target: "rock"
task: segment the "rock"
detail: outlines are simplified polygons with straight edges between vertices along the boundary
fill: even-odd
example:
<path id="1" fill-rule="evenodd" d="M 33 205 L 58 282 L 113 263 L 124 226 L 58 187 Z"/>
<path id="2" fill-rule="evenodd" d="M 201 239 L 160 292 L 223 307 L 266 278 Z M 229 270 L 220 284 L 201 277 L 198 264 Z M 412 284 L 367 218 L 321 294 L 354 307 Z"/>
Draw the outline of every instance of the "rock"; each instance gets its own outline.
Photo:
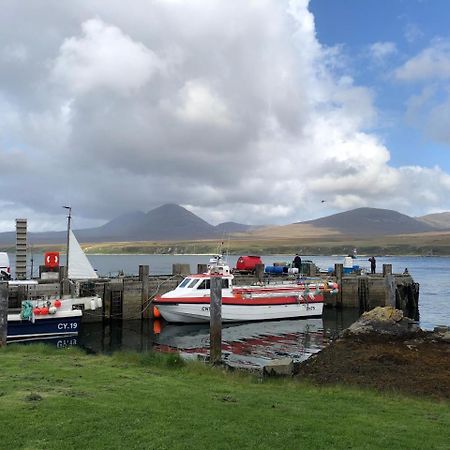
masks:
<path id="1" fill-rule="evenodd" d="M 389 335 L 401 336 L 419 331 L 420 330 L 415 321 L 403 316 L 403 312 L 392 307 L 388 306 L 389 307 L 377 307 L 363 314 L 358 321 L 357 321 L 344 331 L 343 336 L 360 335 L 375 333 Z"/>
<path id="2" fill-rule="evenodd" d="M 433 331 L 435 332 L 433 333 L 445 333 L 449 331 L 449 327 L 444 325 L 439 325 L 435 327 Z"/>
<path id="3" fill-rule="evenodd" d="M 281 358 L 283 359 L 278 359 L 270 361 L 266 366 L 265 364 L 263 371 L 264 375 L 273 376 L 292 376 L 294 368 L 294 361 L 290 358 Z"/>
<path id="4" fill-rule="evenodd" d="M 363 313 L 362 317 L 360 318 L 369 321 L 389 321 L 400 322 L 403 318 L 403 312 L 400 310 L 398 310 L 391 306 L 387 307 L 377 307 L 367 312 Z"/>

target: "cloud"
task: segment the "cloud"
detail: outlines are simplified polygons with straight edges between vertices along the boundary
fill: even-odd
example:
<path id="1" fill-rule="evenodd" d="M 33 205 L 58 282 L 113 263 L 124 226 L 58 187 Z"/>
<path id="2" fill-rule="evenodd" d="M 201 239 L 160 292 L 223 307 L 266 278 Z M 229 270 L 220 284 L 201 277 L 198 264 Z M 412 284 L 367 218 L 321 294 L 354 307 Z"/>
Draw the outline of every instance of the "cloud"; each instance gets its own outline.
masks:
<path id="1" fill-rule="evenodd" d="M 89 19 L 81 25 L 83 33 L 81 37 L 72 37 L 65 39 L 60 48 L 60 52 L 54 64 L 53 71 L 54 80 L 65 83 L 68 89 L 78 94 L 84 94 L 91 91 L 105 88 L 115 93 L 129 94 L 145 85 L 156 70 L 161 68 L 162 64 L 158 57 L 141 43 L 134 41 L 120 29 L 115 26 L 106 24 L 98 19 Z"/>
<path id="2" fill-rule="evenodd" d="M 417 55 L 409 60 L 395 71 L 395 75 L 398 80 L 412 82 L 416 82 L 432 80 L 448 80 L 450 77 L 450 42 L 446 41 L 437 41 L 430 47 L 423 50 Z"/>
<path id="3" fill-rule="evenodd" d="M 175 108 L 175 113 L 184 121 L 196 123 L 207 123 L 214 125 L 225 126 L 230 123 L 230 119 L 228 115 L 227 107 L 224 100 L 217 94 L 205 83 L 200 80 L 189 80 L 184 84 L 179 93 L 179 103 Z"/>
<path id="4" fill-rule="evenodd" d="M 326 197 L 328 212 L 359 206 L 388 206 L 412 213 L 419 212 L 419 201 L 426 191 L 429 208 L 435 207 L 449 191 L 447 175 L 438 168 L 395 168 L 390 165 L 390 151 L 372 130 L 378 119 L 373 89 L 355 82 L 356 76 L 346 69 L 340 47 L 326 48 L 317 39 L 314 21 L 306 0 L 242 2 L 213 1 L 134 1 L 133 8 L 121 1 L 81 0 L 75 4 L 47 0 L 45 10 L 24 6 L 19 2 L 7 2 L 0 18 L 0 29 L 4 38 L 0 54 L 0 190 L 8 193 L 8 203 L 0 209 L 0 227 L 23 213 L 42 228 L 61 222 L 61 204 L 71 204 L 77 225 L 93 225 L 135 209 L 146 211 L 168 202 L 185 205 L 211 222 L 230 220 L 256 224 L 293 222 L 325 214 L 320 200 Z M 399 79 L 418 78 L 420 72 L 407 63 L 398 72 Z M 381 43 L 372 50 L 381 57 L 394 53 L 391 43 Z M 412 173 L 427 189 L 411 187 Z"/>
<path id="5" fill-rule="evenodd" d="M 407 102 L 406 118 L 410 124 L 422 130 L 425 135 L 433 141 L 450 145 L 450 133 L 448 127 L 450 116 L 450 96 L 448 90 L 448 81 L 450 77 L 450 42 L 440 39 L 432 42 L 430 46 L 408 60 L 394 72 L 398 81 L 421 86 L 421 91 L 410 96 Z"/>
<path id="6" fill-rule="evenodd" d="M 376 42 L 370 46 L 370 53 L 374 61 L 379 64 L 383 63 L 386 59 L 397 52 L 397 48 L 395 43 L 391 42 Z"/>
<path id="7" fill-rule="evenodd" d="M 424 33 L 417 24 L 411 23 L 409 23 L 405 26 L 404 31 L 404 36 L 407 42 L 411 44 L 416 42 L 424 37 Z"/>

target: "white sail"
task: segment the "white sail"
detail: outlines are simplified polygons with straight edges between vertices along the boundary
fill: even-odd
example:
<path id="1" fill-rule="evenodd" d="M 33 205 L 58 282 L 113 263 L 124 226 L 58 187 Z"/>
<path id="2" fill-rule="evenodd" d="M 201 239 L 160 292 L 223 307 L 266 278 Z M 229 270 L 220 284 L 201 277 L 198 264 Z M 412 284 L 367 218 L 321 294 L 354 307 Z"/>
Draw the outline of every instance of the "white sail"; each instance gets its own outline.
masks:
<path id="1" fill-rule="evenodd" d="M 69 249 L 68 274 L 68 278 L 74 280 L 80 280 L 98 278 L 98 276 L 82 249 L 71 229 L 69 235 Z"/>

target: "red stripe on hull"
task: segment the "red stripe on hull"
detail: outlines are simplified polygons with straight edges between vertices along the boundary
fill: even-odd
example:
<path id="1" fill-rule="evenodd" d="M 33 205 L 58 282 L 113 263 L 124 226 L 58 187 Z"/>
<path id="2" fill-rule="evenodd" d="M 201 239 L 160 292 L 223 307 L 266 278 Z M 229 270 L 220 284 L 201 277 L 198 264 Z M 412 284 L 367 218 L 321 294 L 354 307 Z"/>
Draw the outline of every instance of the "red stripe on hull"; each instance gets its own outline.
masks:
<path id="1" fill-rule="evenodd" d="M 309 299 L 305 300 L 303 299 L 299 300 L 297 296 L 290 296 L 271 298 L 270 299 L 264 298 L 259 299 L 257 298 L 248 299 L 236 297 L 235 298 L 223 297 L 222 302 L 223 305 L 239 305 L 252 306 L 271 305 L 294 304 L 298 303 L 302 304 L 323 303 L 323 294 L 314 295 L 314 299 Z M 208 297 L 170 298 L 157 297 L 153 303 L 154 305 L 163 304 L 201 304 L 210 305 L 210 298 Z"/>

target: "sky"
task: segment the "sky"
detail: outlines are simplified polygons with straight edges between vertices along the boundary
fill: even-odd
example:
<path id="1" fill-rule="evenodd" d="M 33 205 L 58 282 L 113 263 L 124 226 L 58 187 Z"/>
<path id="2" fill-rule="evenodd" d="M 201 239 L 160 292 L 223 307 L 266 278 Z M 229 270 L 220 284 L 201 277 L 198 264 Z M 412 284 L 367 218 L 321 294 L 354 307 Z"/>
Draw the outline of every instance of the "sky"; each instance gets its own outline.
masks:
<path id="1" fill-rule="evenodd" d="M 312 219 L 360 207 L 388 208 L 413 216 L 450 210 L 450 1 L 442 0 L 136 0 L 131 2 L 90 0 L 37 0 L 33 2 L 0 1 L 0 231 L 13 231 L 16 217 L 28 218 L 29 231 L 64 230 L 66 211 L 60 206 L 71 205 L 74 228 L 97 226 L 120 215 L 137 210 L 146 212 L 168 202 L 179 204 L 213 224 L 229 221 L 251 224 L 284 224 Z"/>

